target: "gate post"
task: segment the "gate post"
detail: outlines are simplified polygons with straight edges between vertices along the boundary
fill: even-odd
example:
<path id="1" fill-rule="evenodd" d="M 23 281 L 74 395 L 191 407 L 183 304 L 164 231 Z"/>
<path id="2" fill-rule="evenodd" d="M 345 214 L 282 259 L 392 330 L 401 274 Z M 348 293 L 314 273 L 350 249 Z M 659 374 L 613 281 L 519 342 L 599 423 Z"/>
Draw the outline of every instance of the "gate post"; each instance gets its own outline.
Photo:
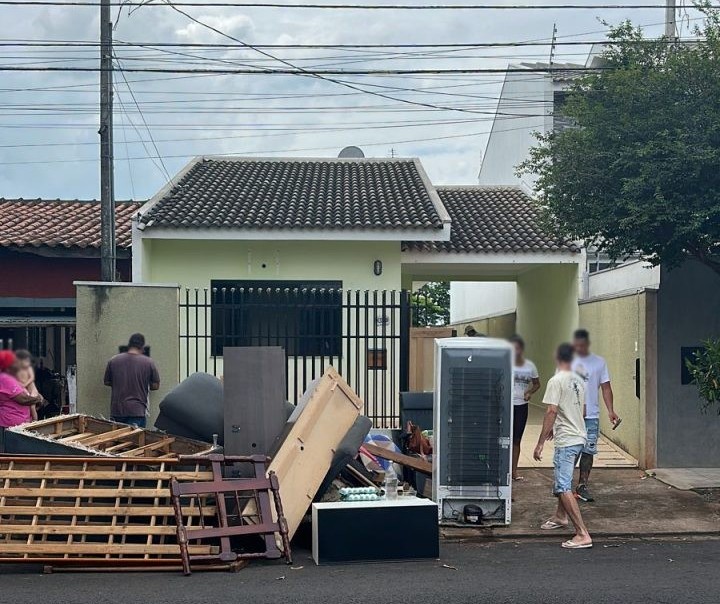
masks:
<path id="1" fill-rule="evenodd" d="M 399 388 L 400 392 L 405 392 L 409 390 L 410 364 L 410 345 L 411 311 L 411 292 L 408 290 L 401 290 L 400 295 L 400 356 L 399 379 Z"/>

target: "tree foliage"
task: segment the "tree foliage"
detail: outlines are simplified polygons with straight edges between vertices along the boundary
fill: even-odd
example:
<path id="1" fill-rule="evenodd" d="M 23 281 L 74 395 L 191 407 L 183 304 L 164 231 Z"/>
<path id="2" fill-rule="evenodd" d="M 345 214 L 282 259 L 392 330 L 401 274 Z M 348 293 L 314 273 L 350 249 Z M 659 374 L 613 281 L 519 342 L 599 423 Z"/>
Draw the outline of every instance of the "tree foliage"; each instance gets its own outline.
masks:
<path id="1" fill-rule="evenodd" d="M 638 253 L 652 263 L 675 267 L 688 258 L 695 258 L 720 274 L 720 73 L 720 13 L 703 4 L 704 24 L 696 30 L 696 44 L 644 38 L 643 31 L 627 22 L 610 30 L 610 41 L 601 57 L 602 68 L 581 77 L 571 86 L 561 111 L 576 127 L 538 135 L 539 145 L 532 149 L 527 161 L 520 165 L 517 172 L 538 174 L 536 190 L 547 228 L 560 237 L 584 241 L 616 259 Z"/>
<path id="2" fill-rule="evenodd" d="M 411 295 L 411 303 L 413 307 L 412 322 L 414 327 L 441 326 L 449 324 L 450 316 L 450 286 L 449 282 L 428 282 Z"/>
<path id="3" fill-rule="evenodd" d="M 703 412 L 717 406 L 717 413 L 720 414 L 720 338 L 706 341 L 701 349 L 694 354 L 694 358 L 686 360 L 686 364 L 703 402 Z"/>

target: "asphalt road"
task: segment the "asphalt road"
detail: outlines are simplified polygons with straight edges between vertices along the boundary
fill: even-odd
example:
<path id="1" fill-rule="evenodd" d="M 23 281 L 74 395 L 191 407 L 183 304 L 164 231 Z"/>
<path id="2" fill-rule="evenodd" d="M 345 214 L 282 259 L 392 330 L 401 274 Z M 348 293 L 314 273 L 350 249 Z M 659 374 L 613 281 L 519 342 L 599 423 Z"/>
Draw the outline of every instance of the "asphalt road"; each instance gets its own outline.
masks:
<path id="1" fill-rule="evenodd" d="M 198 604 L 240 603 L 307 604 L 377 603 L 444 604 L 490 602 L 494 604 L 555 603 L 698 603 L 717 602 L 719 590 L 720 541 L 599 541 L 592 551 L 563 551 L 556 542 L 511 542 L 484 544 L 444 544 L 441 561 L 315 567 L 307 552 L 297 552 L 294 570 L 282 564 L 256 562 L 237 573 L 196 573 L 189 578 L 173 573 L 38 574 L 37 569 L 0 568 L 0 601 L 15 604 L 101 604 L 105 603 Z"/>

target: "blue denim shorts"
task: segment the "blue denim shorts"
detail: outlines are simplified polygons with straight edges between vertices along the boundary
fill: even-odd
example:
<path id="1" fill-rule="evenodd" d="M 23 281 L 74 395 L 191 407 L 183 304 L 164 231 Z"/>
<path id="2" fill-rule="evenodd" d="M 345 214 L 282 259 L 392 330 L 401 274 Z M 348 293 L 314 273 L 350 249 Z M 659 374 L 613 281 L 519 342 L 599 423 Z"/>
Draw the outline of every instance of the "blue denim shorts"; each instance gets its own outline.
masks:
<path id="1" fill-rule="evenodd" d="M 585 424 L 587 435 L 587 443 L 582 452 L 593 456 L 597 454 L 597 446 L 599 435 L 599 418 L 585 418 Z"/>
<path id="2" fill-rule="evenodd" d="M 583 444 L 578 444 L 564 447 L 556 447 L 554 454 L 554 483 L 553 494 L 558 495 L 567 492 L 572 492 L 572 485 L 573 473 L 577 457 L 583 450 Z"/>

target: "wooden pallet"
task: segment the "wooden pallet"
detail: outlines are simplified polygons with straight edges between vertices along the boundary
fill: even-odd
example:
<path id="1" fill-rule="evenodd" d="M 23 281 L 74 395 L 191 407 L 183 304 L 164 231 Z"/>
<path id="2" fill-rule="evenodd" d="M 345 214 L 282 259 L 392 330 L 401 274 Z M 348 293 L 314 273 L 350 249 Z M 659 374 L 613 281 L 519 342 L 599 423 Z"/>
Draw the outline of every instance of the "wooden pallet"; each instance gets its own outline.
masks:
<path id="1" fill-rule="evenodd" d="M 213 472 L 201 459 L 183 462 L 152 458 L 124 459 L 105 457 L 56 457 L 18 456 L 0 458 L 0 562 L 36 561 L 56 565 L 61 564 L 91 566 L 114 565 L 126 566 L 171 564 L 177 566 L 180 561 L 180 550 L 176 538 L 175 515 L 169 488 L 170 479 L 193 482 L 213 479 Z M 185 510 L 188 534 L 214 521 L 216 513 L 214 502 L 206 499 L 199 507 L 196 502 Z M 192 555 L 213 555 L 218 549 L 214 546 L 201 543 L 191 546 Z"/>
<path id="2" fill-rule="evenodd" d="M 95 418 L 80 414 L 74 414 L 55 417 L 30 423 L 14 428 L 9 429 L 9 433 L 20 435 L 38 441 L 33 443 L 33 447 L 42 450 L 44 444 L 54 447 L 47 454 L 55 453 L 59 445 L 68 448 L 68 455 L 75 449 L 84 453 L 129 457 L 145 458 L 149 457 L 167 459 L 182 455 L 199 455 L 211 453 L 215 447 L 206 443 L 107 420 Z"/>

